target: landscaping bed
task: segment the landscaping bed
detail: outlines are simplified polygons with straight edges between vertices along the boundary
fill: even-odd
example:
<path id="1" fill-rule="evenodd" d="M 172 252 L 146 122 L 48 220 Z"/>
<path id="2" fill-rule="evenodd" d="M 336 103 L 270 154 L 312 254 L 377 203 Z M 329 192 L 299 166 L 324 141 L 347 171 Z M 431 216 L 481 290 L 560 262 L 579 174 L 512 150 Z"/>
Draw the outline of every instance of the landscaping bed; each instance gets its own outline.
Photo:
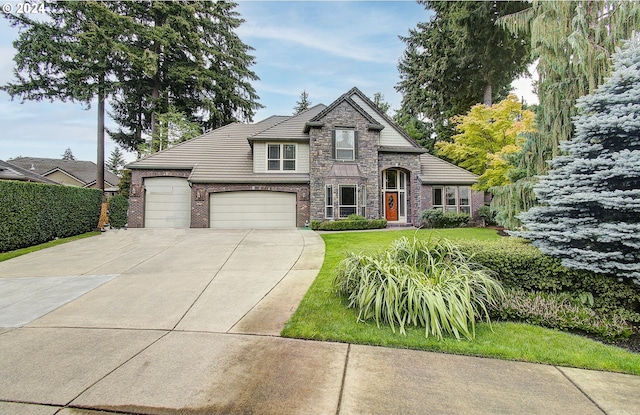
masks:
<path id="1" fill-rule="evenodd" d="M 465 339 L 457 340 L 455 336 L 445 335 L 442 340 L 437 340 L 434 336 L 426 337 L 424 327 L 405 326 L 405 335 L 399 333 L 396 326 L 395 334 L 389 325 L 381 324 L 379 329 L 374 319 L 358 323 L 358 312 L 352 308 L 348 308 L 345 299 L 337 295 L 334 280 L 338 264 L 351 252 L 374 252 L 383 250 L 393 241 L 403 236 L 410 238 L 416 237 L 424 240 L 444 238 L 454 241 L 474 240 L 489 244 L 502 238 L 493 230 L 474 228 L 457 229 L 411 230 L 330 234 L 321 235 L 326 245 L 325 262 L 318 276 L 297 310 L 282 332 L 283 336 L 405 348 L 409 348 L 550 364 L 640 374 L 640 354 L 629 352 L 637 349 L 630 347 L 626 350 L 608 345 L 583 335 L 516 322 L 477 323 L 475 329 L 475 339 L 471 341 Z M 635 344 L 636 338 L 634 334 L 628 341 L 610 340 L 620 346 Z"/>

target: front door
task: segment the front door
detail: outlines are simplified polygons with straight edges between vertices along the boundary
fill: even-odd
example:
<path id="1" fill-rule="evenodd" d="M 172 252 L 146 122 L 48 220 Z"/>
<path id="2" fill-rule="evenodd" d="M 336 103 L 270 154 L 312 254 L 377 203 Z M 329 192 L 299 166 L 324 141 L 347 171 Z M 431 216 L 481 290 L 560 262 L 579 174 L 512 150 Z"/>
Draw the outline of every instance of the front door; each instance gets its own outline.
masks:
<path id="1" fill-rule="evenodd" d="M 387 192 L 385 196 L 385 202 L 386 206 L 385 209 L 385 217 L 387 221 L 398 221 L 398 192 Z"/>

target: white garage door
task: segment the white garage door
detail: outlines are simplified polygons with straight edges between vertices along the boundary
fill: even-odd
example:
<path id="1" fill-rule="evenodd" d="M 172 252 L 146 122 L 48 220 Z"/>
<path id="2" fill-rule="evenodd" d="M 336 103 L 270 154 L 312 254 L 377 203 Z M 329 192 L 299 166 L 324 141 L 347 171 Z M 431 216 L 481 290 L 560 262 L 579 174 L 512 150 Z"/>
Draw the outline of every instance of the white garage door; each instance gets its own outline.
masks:
<path id="1" fill-rule="evenodd" d="M 296 226 L 296 193 L 291 193 L 264 191 L 240 191 L 234 192 L 214 193 L 210 195 L 210 228 L 279 228 Z"/>
<path id="2" fill-rule="evenodd" d="M 144 179 L 145 193 L 145 227 L 150 228 L 190 228 L 190 209 L 191 190 L 186 179 L 182 178 L 166 177 L 158 177 Z"/>

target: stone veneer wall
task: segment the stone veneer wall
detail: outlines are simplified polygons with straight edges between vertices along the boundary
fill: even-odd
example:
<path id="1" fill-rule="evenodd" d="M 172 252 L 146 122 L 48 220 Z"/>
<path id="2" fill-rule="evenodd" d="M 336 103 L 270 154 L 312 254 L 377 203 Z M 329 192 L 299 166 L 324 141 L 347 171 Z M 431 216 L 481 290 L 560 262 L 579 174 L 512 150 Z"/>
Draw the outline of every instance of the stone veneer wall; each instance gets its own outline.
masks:
<path id="1" fill-rule="evenodd" d="M 151 177 L 175 177 L 188 178 L 191 173 L 191 170 L 142 170 L 132 169 L 130 193 L 129 200 L 128 223 L 128 227 L 133 228 L 140 228 L 144 227 L 144 190 L 143 179 Z"/>
<path id="2" fill-rule="evenodd" d="M 367 218 L 377 218 L 381 217 L 379 198 L 380 190 L 378 176 L 378 150 L 379 132 L 366 128 L 370 122 L 366 119 L 347 102 L 342 102 L 322 119 L 324 126 L 320 128 L 311 128 L 309 133 L 310 139 L 310 219 L 315 220 L 323 220 L 325 204 L 325 184 L 334 184 L 334 213 L 336 220 L 338 216 L 338 201 L 337 184 L 356 184 L 366 183 L 367 202 L 366 213 Z M 366 179 L 358 178 L 327 178 L 334 163 L 343 163 L 343 161 L 334 160 L 332 152 L 332 131 L 340 127 L 354 128 L 358 133 L 358 159 L 347 163 L 357 163 Z"/>
<path id="3" fill-rule="evenodd" d="M 192 186 L 192 200 L 191 223 L 192 228 L 209 228 L 209 204 L 210 194 L 214 193 L 238 191 L 272 191 L 292 193 L 296 193 L 297 205 L 296 226 L 302 227 L 310 221 L 309 214 L 309 184 L 216 184 L 194 183 Z"/>
<path id="4" fill-rule="evenodd" d="M 404 171 L 407 175 L 407 222 L 413 224 L 418 224 L 420 214 L 423 209 L 421 207 L 421 191 L 422 183 L 419 175 L 420 171 L 420 162 L 418 153 L 379 153 L 378 168 L 380 173 L 378 174 L 379 188 L 383 189 L 382 181 L 383 179 L 382 171 L 389 169 L 399 169 Z M 380 204 L 379 210 L 382 216 L 383 209 Z"/>

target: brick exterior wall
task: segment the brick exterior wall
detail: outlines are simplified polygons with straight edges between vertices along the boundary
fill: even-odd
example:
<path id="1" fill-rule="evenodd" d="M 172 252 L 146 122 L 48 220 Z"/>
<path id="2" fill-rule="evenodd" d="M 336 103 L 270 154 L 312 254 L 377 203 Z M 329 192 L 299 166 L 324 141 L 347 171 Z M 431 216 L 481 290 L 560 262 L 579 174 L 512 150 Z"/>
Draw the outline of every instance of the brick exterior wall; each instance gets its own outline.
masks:
<path id="1" fill-rule="evenodd" d="M 485 193 L 481 191 L 476 191 L 472 189 L 471 192 L 471 211 L 472 221 L 476 221 L 479 219 L 478 212 L 480 208 L 484 205 L 485 201 Z M 421 202 L 422 206 L 421 210 L 427 210 L 433 208 L 433 187 L 443 187 L 447 185 L 422 185 L 422 191 Z M 416 223 L 420 223 L 419 219 Z M 418 212 L 418 218 L 420 213 Z"/>
<path id="2" fill-rule="evenodd" d="M 238 191 L 272 191 L 292 193 L 296 194 L 297 205 L 296 226 L 302 227 L 310 221 L 309 214 L 309 185 L 305 184 L 210 184 L 194 183 L 192 187 L 192 197 L 191 228 L 209 228 L 209 204 L 210 194 L 214 193 Z"/>
<path id="3" fill-rule="evenodd" d="M 140 228 L 144 227 L 144 190 L 143 179 L 151 177 L 173 177 L 188 178 L 191 173 L 191 170 L 142 170 L 132 169 L 129 203 L 128 220 L 128 227 L 135 228 Z"/>
<path id="4" fill-rule="evenodd" d="M 191 228 L 209 228 L 209 194 L 218 192 L 241 191 L 271 191 L 295 193 L 297 202 L 297 211 L 296 226 L 302 227 L 310 221 L 309 212 L 309 184 L 204 184 L 194 183 L 191 187 Z M 144 228 L 144 178 L 157 177 L 175 177 L 188 178 L 191 173 L 191 170 L 132 170 L 131 188 L 129 201 L 128 226 L 132 228 Z"/>

